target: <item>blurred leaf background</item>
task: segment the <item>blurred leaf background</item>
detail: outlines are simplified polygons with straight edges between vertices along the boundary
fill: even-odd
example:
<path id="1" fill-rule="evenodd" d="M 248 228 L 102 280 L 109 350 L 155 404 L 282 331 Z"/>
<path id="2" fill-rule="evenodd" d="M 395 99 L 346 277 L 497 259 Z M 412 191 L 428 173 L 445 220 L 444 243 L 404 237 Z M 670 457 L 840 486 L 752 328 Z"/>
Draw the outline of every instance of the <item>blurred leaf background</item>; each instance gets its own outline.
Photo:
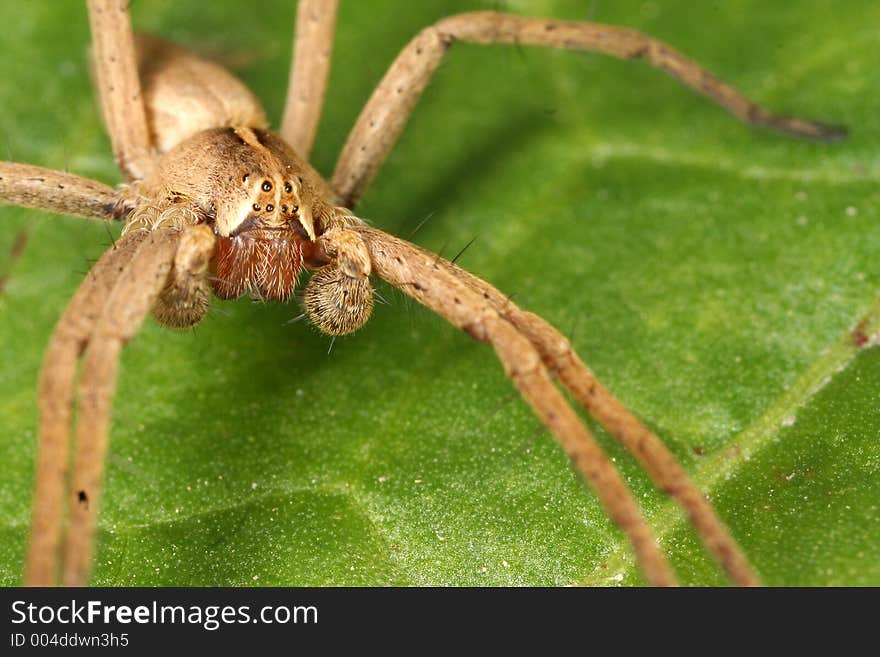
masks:
<path id="1" fill-rule="evenodd" d="M 627 25 L 668 41 L 772 109 L 848 125 L 851 135 L 842 145 L 811 144 L 748 128 L 650 66 L 590 54 L 511 47 L 454 46 L 358 213 L 377 225 L 451 257 L 476 236 L 460 262 L 563 330 L 606 384 L 660 434 L 701 485 L 769 585 L 880 585 L 880 350 L 858 346 L 878 333 L 880 128 L 877 109 L 880 6 L 867 0 L 725 1 L 430 0 L 343 0 L 329 95 L 313 161 L 326 175 L 364 101 L 395 55 L 415 32 L 446 14 L 480 8 Z M 125 352 L 115 407 L 94 584 L 109 585 L 483 585 L 639 584 L 641 580 L 624 540 L 504 376 L 491 351 L 385 286 L 387 300 L 364 331 L 334 344 L 302 323 L 289 324 L 298 307 L 222 301 L 195 332 L 169 332 L 150 320 Z M 55 321 L 88 268 L 119 230 L 94 223 L 3 206 L 0 239 L 0 435 L 0 584 L 19 584 L 28 526 L 36 429 L 36 383 L 40 361 Z M 0 130 L 13 158 L 117 183 L 119 179 L 97 114 L 85 59 L 88 31 L 83 2 L 0 3 Z M 135 26 L 189 45 L 228 64 L 258 93 L 277 125 L 284 99 L 296 3 L 286 0 L 247 3 L 140 0 L 132 4 Z M 724 584 L 680 515 L 620 449 L 598 432 L 639 499 L 685 584 Z"/>

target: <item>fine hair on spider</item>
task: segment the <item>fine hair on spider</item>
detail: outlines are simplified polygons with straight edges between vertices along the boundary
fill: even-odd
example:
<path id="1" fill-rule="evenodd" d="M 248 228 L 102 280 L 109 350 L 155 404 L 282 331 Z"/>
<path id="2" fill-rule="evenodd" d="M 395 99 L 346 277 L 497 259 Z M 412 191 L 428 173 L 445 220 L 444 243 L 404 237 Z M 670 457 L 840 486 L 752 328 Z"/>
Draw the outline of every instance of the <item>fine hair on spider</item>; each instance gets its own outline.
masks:
<path id="1" fill-rule="evenodd" d="M 126 0 L 88 0 L 88 11 L 93 44 L 91 56 L 101 110 L 125 184 L 115 189 L 80 176 L 25 164 L 0 161 L 0 202 L 123 224 L 122 235 L 93 266 L 58 322 L 45 355 L 39 383 L 40 427 L 31 531 L 23 581 L 29 585 L 86 585 L 94 557 L 101 485 L 108 448 L 111 408 L 121 351 L 150 312 L 163 326 L 192 328 L 204 318 L 212 296 L 230 300 L 247 294 L 257 301 L 290 301 L 302 270 L 313 272 L 300 296 L 304 314 L 313 325 L 331 337 L 353 333 L 369 319 L 375 302 L 370 277 L 383 279 L 494 350 L 511 382 L 564 450 L 629 541 L 645 579 L 651 585 L 676 585 L 676 578 L 631 493 L 563 392 L 567 392 L 639 461 L 658 487 L 677 500 L 708 550 L 734 585 L 758 585 L 758 576 L 724 524 L 662 441 L 604 387 L 557 330 L 537 315 L 519 308 L 508 296 L 451 261 L 366 224 L 352 212 L 390 152 L 420 96 L 453 42 L 530 45 L 597 52 L 625 59 L 643 59 L 719 105 L 741 120 L 799 137 L 830 141 L 844 137 L 842 128 L 771 113 L 666 44 L 633 30 L 587 22 L 544 19 L 487 11 L 453 15 L 423 29 L 405 46 L 370 97 L 349 135 L 329 180 L 308 164 L 327 85 L 338 0 L 299 0 L 293 61 L 280 131 L 275 135 L 256 96 L 227 70 L 163 39 L 133 33 Z"/>

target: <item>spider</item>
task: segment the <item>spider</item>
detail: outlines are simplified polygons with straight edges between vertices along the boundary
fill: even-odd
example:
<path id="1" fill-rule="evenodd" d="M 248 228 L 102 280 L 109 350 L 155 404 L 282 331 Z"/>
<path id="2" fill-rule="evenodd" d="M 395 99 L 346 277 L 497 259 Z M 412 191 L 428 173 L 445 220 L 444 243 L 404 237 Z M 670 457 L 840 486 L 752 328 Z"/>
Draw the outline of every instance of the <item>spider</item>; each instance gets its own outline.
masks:
<path id="1" fill-rule="evenodd" d="M 681 503 L 708 548 L 735 584 L 756 584 L 759 580 L 729 532 L 660 440 L 598 381 L 556 329 L 483 281 L 445 259 L 366 224 L 352 212 L 388 154 L 425 85 L 453 41 L 516 43 L 594 50 L 625 58 L 644 57 L 747 121 L 804 137 L 832 140 L 843 135 L 839 129 L 812 121 L 777 116 L 758 106 L 668 46 L 633 31 L 599 25 L 481 12 L 451 16 L 420 33 L 398 57 L 362 112 L 328 182 L 308 164 L 327 79 L 336 2 L 305 0 L 299 3 L 295 54 L 288 99 L 278 137 L 268 130 L 264 112 L 255 97 L 227 71 L 163 40 L 132 35 L 125 1 L 91 0 L 89 6 L 98 94 L 115 155 L 128 184 L 117 190 L 74 175 L 11 162 L 0 165 L 0 198 L 14 204 L 109 221 L 124 221 L 123 235 L 96 264 L 62 316 L 48 349 L 40 382 L 41 429 L 32 528 L 25 578 L 27 584 L 85 584 L 90 570 L 119 352 L 150 312 L 162 323 L 177 328 L 193 326 L 205 316 L 211 294 L 230 299 L 246 295 L 262 301 L 287 301 L 293 294 L 300 271 L 313 271 L 301 298 L 310 322 L 331 336 L 357 331 L 369 317 L 374 299 L 369 277 L 378 276 L 441 315 L 479 341 L 491 344 L 516 388 L 563 447 L 615 521 L 628 536 L 648 583 L 670 585 L 677 581 L 626 487 L 556 385 L 554 379 L 636 456 L 659 485 Z M 74 424 L 75 450 L 68 478 L 69 445 Z"/>

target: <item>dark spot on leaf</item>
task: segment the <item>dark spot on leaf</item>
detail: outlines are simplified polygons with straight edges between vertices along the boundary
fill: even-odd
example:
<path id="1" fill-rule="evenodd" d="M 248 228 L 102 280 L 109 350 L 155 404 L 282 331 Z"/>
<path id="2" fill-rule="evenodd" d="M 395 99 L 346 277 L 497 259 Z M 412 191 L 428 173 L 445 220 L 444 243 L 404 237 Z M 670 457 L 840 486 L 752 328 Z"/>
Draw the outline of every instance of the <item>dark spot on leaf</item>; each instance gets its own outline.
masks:
<path id="1" fill-rule="evenodd" d="M 866 331 L 868 319 L 865 318 L 857 324 L 851 335 L 853 343 L 857 348 L 863 347 L 869 343 L 870 339 Z"/>

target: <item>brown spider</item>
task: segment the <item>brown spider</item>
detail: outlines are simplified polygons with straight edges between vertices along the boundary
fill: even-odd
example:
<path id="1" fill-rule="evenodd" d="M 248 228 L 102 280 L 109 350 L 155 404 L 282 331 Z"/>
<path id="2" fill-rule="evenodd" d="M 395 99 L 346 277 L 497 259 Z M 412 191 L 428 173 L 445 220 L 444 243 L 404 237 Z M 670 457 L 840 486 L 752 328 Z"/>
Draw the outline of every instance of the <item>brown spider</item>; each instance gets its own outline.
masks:
<path id="1" fill-rule="evenodd" d="M 307 163 L 321 110 L 329 65 L 337 1 L 300 0 L 294 60 L 280 137 L 268 131 L 263 109 L 244 85 L 221 67 L 159 39 L 133 35 L 125 0 L 88 0 L 96 81 L 103 113 L 117 161 L 128 183 L 119 190 L 67 173 L 22 164 L 0 163 L 0 201 L 108 221 L 126 221 L 122 238 L 97 262 L 61 317 L 47 351 L 39 386 L 41 425 L 32 528 L 25 577 L 27 585 L 85 584 L 90 568 L 119 353 L 149 312 L 168 327 L 192 327 L 204 317 L 211 294 L 230 299 L 246 294 L 261 301 L 290 299 L 301 269 L 314 271 L 302 294 L 308 319 L 329 335 L 355 332 L 369 318 L 373 301 L 370 275 L 382 278 L 466 331 L 472 338 L 492 344 L 512 382 L 563 447 L 613 519 L 629 537 L 647 581 L 658 586 L 677 582 L 625 484 L 553 381 L 557 381 L 641 462 L 658 486 L 680 502 L 706 546 L 735 584 L 752 585 L 760 582 L 728 531 L 661 441 L 603 387 L 557 330 L 537 316 L 522 310 L 496 289 L 441 257 L 367 225 L 350 212 L 367 189 L 448 47 L 455 41 L 536 45 L 596 51 L 623 58 L 643 58 L 710 98 L 742 120 L 813 139 L 835 139 L 843 135 L 839 128 L 769 113 L 668 46 L 631 30 L 583 22 L 556 21 L 489 12 L 454 15 L 420 32 L 401 53 L 371 97 L 348 138 L 329 182 Z M 75 426 L 75 452 L 68 476 L 70 433 Z"/>

